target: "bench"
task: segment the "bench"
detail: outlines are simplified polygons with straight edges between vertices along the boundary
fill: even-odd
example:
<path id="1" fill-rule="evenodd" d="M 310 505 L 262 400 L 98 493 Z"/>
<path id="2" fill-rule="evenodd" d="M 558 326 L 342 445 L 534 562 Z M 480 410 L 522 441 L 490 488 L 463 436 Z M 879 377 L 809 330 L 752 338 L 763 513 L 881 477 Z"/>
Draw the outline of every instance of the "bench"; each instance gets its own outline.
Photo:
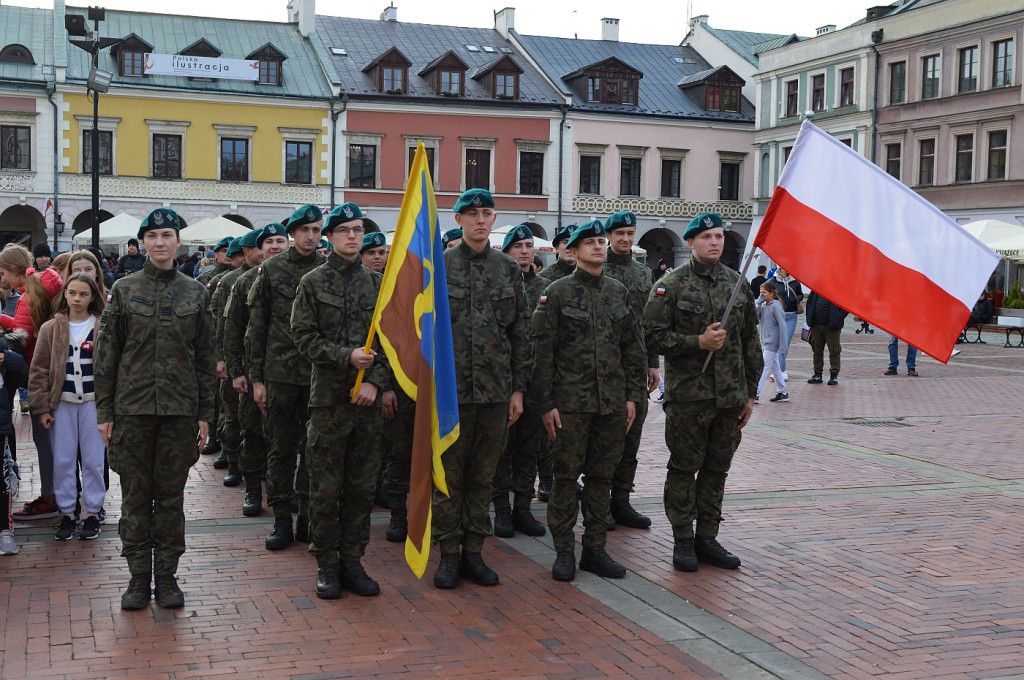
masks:
<path id="1" fill-rule="evenodd" d="M 982 332 L 1005 332 L 1006 339 L 1004 347 L 1009 348 L 1015 347 L 1020 348 L 1024 348 L 1024 327 L 1010 326 L 995 324 L 968 323 L 962 331 L 956 343 L 986 344 L 986 341 L 981 339 Z M 1015 333 L 1018 336 L 1016 344 L 1011 344 L 1011 335 Z M 968 332 L 972 330 L 976 332 L 973 340 L 969 338 Z"/>

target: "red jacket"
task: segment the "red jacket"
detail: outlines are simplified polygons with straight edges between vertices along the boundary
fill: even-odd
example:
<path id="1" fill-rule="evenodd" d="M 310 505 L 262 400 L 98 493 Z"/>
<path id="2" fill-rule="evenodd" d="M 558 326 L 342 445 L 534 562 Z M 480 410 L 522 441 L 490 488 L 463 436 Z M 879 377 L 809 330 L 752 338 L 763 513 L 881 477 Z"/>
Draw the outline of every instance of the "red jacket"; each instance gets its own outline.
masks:
<path id="1" fill-rule="evenodd" d="M 25 359 L 30 365 L 32 358 L 36 339 L 32 321 L 32 307 L 30 297 L 23 286 L 20 291 L 21 295 L 13 317 L 5 315 L 0 316 L 0 327 L 11 329 L 19 328 L 24 330 L 29 334 L 25 342 L 26 354 Z M 43 287 L 52 299 L 59 293 L 63 286 L 63 282 L 57 272 L 51 269 L 47 269 L 40 274 L 40 281 Z M 30 268 L 26 271 L 26 275 L 32 275 L 36 271 Z"/>

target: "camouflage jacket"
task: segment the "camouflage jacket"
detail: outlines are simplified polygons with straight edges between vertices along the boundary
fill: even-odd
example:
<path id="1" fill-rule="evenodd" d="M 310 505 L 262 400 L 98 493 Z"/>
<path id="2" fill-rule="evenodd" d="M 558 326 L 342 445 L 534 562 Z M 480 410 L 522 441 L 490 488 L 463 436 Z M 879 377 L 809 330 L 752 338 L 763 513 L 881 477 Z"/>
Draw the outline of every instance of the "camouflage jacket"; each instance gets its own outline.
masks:
<path id="1" fill-rule="evenodd" d="M 215 264 L 214 268 L 207 272 L 198 276 L 196 280 L 208 288 L 209 292 L 212 293 L 212 291 L 207 285 L 216 276 L 229 272 L 234 268 L 231 264 L 219 262 Z"/>
<path id="2" fill-rule="evenodd" d="M 241 266 L 228 272 L 217 278 L 211 280 L 210 288 L 214 291 L 211 297 L 211 308 L 214 318 L 214 347 L 215 357 L 218 362 L 225 361 L 224 348 L 223 344 L 225 324 L 225 310 L 232 287 L 239 277 L 253 268 L 244 262 Z"/>
<path id="3" fill-rule="evenodd" d="M 229 380 L 248 374 L 246 359 L 249 343 L 246 331 L 249 319 L 248 294 L 258 274 L 258 268 L 251 268 L 239 277 L 230 288 L 224 310 L 223 333 L 220 339 Z"/>
<path id="4" fill-rule="evenodd" d="M 559 258 L 553 265 L 544 268 L 537 276 L 546 280 L 552 282 L 572 274 L 576 267 L 574 263 L 570 264 Z"/>
<path id="5" fill-rule="evenodd" d="M 313 363 L 309 407 L 331 407 L 348 400 L 359 371 L 350 365 L 349 357 L 354 349 L 365 347 L 382 279 L 382 275 L 363 266 L 357 258 L 353 263 L 332 251 L 326 262 L 302 278 L 291 312 L 291 331 L 300 352 Z M 378 353 L 374 363 L 364 374 L 364 380 L 377 386 L 380 392 L 391 388 L 390 369 L 379 341 L 374 339 L 373 349 Z"/>
<path id="6" fill-rule="evenodd" d="M 291 335 L 290 326 L 291 311 L 300 278 L 325 261 L 325 257 L 315 252 L 309 256 L 300 256 L 293 245 L 289 250 L 268 259 L 259 267 L 255 283 L 250 288 L 247 299 L 250 315 L 247 329 L 248 345 L 246 356 L 250 379 L 255 382 L 275 382 L 292 385 L 309 385 L 311 373 L 308 357 L 299 352 Z"/>
<path id="7" fill-rule="evenodd" d="M 533 316 L 533 334 L 537 356 L 534 389 L 542 414 L 555 408 L 565 412 L 611 414 L 624 413 L 626 401 L 638 402 L 646 398 L 645 355 L 629 305 L 629 293 L 621 283 L 602 275 L 596 276 L 577 268 L 572 276 L 562 278 L 547 287 Z"/>
<path id="8" fill-rule="evenodd" d="M 503 403 L 508 401 L 513 391 L 525 392 L 529 387 L 533 366 L 533 355 L 523 277 L 519 265 L 507 255 L 487 246 L 481 253 L 474 251 L 464 241 L 444 254 L 449 301 L 453 330 L 456 377 L 459 403 Z"/>
<path id="9" fill-rule="evenodd" d="M 523 273 L 523 277 L 527 303 L 527 308 L 531 314 L 536 307 L 540 297 L 544 290 L 550 282 L 531 270 Z"/>
<path id="10" fill-rule="evenodd" d="M 650 270 L 645 266 L 633 259 L 632 254 L 616 254 L 609 249 L 606 263 L 604 267 L 604 274 L 624 284 L 629 292 L 629 304 L 638 328 L 638 335 L 643 338 L 642 322 L 644 309 L 652 286 Z M 659 354 L 647 351 L 645 343 L 645 351 L 647 355 L 646 368 L 659 368 Z"/>
<path id="11" fill-rule="evenodd" d="M 700 372 L 708 353 L 699 347 L 699 337 L 710 324 L 720 321 L 740 274 L 719 263 L 709 266 L 692 259 L 663 277 L 654 285 L 644 312 L 643 326 L 650 351 L 666 356 L 666 402 L 689 402 L 714 399 L 718 409 L 741 407 L 756 396 L 757 383 L 763 367 L 763 358 L 757 331 L 757 318 L 748 286 L 741 286 L 725 329 L 727 333 L 724 347 L 715 352 L 705 373 Z"/>
<path id="12" fill-rule="evenodd" d="M 101 318 L 94 364 L 97 422 L 111 422 L 120 415 L 190 416 L 208 422 L 214 420 L 215 363 L 212 346 L 212 317 L 204 286 L 174 269 L 161 270 L 148 261 L 140 272 L 115 282 Z"/>

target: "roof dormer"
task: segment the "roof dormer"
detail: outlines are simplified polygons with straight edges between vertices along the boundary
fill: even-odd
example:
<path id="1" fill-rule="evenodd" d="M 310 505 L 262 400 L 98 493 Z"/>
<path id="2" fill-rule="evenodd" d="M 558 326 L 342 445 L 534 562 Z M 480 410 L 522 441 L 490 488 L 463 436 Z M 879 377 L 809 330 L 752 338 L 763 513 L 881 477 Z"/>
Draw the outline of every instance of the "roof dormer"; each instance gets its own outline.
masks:
<path id="1" fill-rule="evenodd" d="M 11 44 L 4 47 L 0 52 L 0 62 L 7 63 L 34 65 L 35 63 L 30 50 L 26 47 L 20 44 Z"/>
<path id="2" fill-rule="evenodd" d="M 200 39 L 181 50 L 178 54 L 188 56 L 215 58 L 221 57 L 223 53 L 217 48 L 205 39 Z"/>
<path id="3" fill-rule="evenodd" d="M 419 71 L 417 75 L 428 79 L 435 94 L 444 96 L 455 97 L 463 96 L 465 91 L 465 77 L 469 66 L 453 51 L 449 51 L 429 63 Z"/>
<path id="4" fill-rule="evenodd" d="M 741 90 L 746 82 L 728 67 L 723 65 L 719 67 L 698 72 L 684 78 L 678 83 L 679 87 L 693 96 L 696 101 L 703 102 L 705 109 L 709 111 L 719 111 L 740 113 L 741 107 Z"/>
<path id="5" fill-rule="evenodd" d="M 524 70 L 509 55 L 503 55 L 475 69 L 471 77 L 475 80 L 482 81 L 492 97 L 499 99 L 519 99 L 519 79 Z"/>
<path id="6" fill-rule="evenodd" d="M 563 80 L 572 85 L 584 96 L 587 102 L 633 106 L 637 106 L 639 99 L 639 82 L 643 77 L 643 73 L 617 58 L 613 57 L 591 64 L 564 76 Z"/>
<path id="7" fill-rule="evenodd" d="M 280 86 L 282 82 L 282 64 L 287 57 L 271 43 L 267 43 L 246 56 L 246 60 L 255 60 L 259 62 L 259 84 Z"/>
<path id="8" fill-rule="evenodd" d="M 408 94 L 408 70 L 412 63 L 397 47 L 392 47 L 374 59 L 362 69 L 362 72 L 370 74 L 374 79 L 377 91 L 387 94 Z"/>
<path id="9" fill-rule="evenodd" d="M 134 76 L 141 77 L 145 75 L 145 55 L 153 52 L 154 47 L 132 32 L 113 47 L 112 52 L 117 56 L 119 75 L 124 76 Z"/>

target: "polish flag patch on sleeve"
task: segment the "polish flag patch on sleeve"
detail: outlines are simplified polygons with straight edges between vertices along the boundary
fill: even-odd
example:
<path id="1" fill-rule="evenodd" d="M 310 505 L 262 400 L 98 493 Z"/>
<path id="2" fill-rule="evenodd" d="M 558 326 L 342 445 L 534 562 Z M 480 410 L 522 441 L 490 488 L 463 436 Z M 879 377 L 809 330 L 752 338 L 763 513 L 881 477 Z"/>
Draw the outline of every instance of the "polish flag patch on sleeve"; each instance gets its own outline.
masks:
<path id="1" fill-rule="evenodd" d="M 539 299 L 539 304 L 543 304 L 547 303 L 548 299 L 548 295 L 541 295 Z"/>
<path id="2" fill-rule="evenodd" d="M 112 292 L 108 292 L 107 296 L 106 297 L 106 302 L 109 303 L 112 301 Z"/>
<path id="3" fill-rule="evenodd" d="M 656 294 L 660 296 L 664 296 L 666 293 L 666 288 L 663 286 L 659 286 L 656 290 Z"/>

